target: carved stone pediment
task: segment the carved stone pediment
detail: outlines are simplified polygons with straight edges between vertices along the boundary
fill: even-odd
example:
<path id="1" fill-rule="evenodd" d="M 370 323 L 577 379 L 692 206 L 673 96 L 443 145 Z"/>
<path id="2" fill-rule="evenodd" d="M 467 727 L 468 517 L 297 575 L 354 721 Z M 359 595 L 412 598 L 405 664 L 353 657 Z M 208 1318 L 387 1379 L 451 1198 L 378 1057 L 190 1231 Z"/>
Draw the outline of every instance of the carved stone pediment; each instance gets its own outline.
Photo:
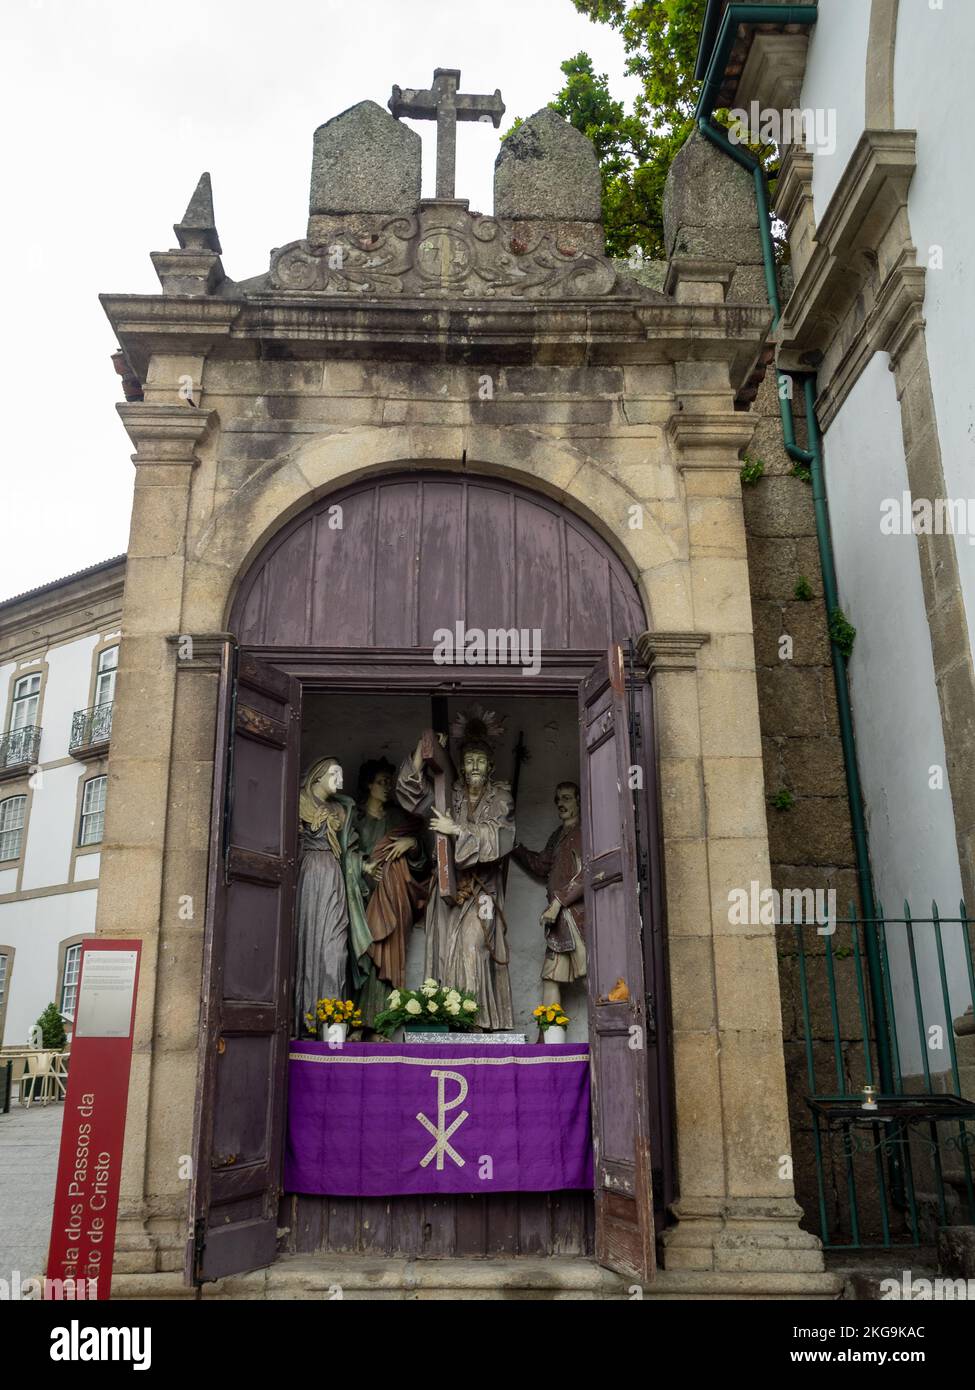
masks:
<path id="1" fill-rule="evenodd" d="M 634 296 L 634 286 L 618 284 L 617 272 L 609 258 L 558 243 L 550 233 L 541 234 L 531 244 L 510 236 L 495 218 L 473 214 L 457 202 L 432 200 L 421 204 L 416 216 L 395 216 L 378 225 L 377 232 L 357 235 L 343 230 L 325 245 L 304 240 L 293 242 L 273 252 L 267 286 L 273 290 L 355 296 L 399 296 L 444 299 L 487 298 L 564 299 L 601 297 L 614 293 Z"/>

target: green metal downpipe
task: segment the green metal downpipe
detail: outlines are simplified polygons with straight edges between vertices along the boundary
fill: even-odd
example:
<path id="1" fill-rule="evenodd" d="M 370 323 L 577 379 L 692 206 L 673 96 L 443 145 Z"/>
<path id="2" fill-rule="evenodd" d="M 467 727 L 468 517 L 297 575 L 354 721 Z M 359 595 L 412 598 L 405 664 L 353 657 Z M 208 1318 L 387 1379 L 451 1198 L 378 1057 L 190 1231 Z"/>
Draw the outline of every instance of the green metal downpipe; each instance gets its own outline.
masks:
<path id="1" fill-rule="evenodd" d="M 866 951 L 871 1000 L 876 1024 L 878 1071 L 883 1092 L 892 1095 L 896 1090 L 889 1035 L 894 1020 L 888 1016 L 875 902 L 851 708 L 846 657 L 831 635 L 830 643 L 848 799 L 854 841 L 858 886 L 865 919 L 864 942 Z M 808 451 L 824 597 L 828 620 L 839 607 L 838 592 L 828 513 L 821 443 L 815 409 L 815 376 L 809 373 L 803 380 L 808 444 Z"/>
<path id="2" fill-rule="evenodd" d="M 889 1031 L 893 1024 L 887 1012 L 868 845 L 848 683 L 846 658 L 831 635 L 830 643 L 848 799 L 854 842 L 858 887 L 866 923 L 864 934 L 871 1000 L 875 1020 L 879 1080 L 884 1094 L 896 1092 Z M 710 120 L 737 27 L 741 23 L 767 23 L 773 15 L 777 22 L 811 25 L 817 21 L 816 5 L 731 5 L 726 9 L 694 115 L 701 134 L 753 176 L 767 292 L 773 312 L 773 333 L 782 316 L 771 233 L 767 186 L 762 165 L 746 148 L 734 145 Z M 782 384 L 793 379 L 783 373 L 778 376 L 778 396 L 784 443 L 788 457 L 810 469 L 817 537 L 828 622 L 839 605 L 826 495 L 820 437 L 815 412 L 815 376 L 812 372 L 803 378 L 808 449 L 801 448 L 796 442 L 791 390 L 784 393 Z"/>

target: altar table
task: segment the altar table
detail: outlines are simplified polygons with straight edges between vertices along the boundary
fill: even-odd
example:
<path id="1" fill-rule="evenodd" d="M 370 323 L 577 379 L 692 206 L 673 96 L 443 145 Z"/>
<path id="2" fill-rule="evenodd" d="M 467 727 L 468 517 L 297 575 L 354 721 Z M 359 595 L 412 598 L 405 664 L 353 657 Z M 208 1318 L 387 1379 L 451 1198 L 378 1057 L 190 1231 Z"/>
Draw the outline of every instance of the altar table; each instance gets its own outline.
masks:
<path id="1" fill-rule="evenodd" d="M 593 1184 L 588 1046 L 571 1044 L 521 1046 L 345 1043 L 333 1047 L 324 1042 L 296 1041 L 291 1045 L 284 1191 L 347 1197 L 591 1189 Z"/>

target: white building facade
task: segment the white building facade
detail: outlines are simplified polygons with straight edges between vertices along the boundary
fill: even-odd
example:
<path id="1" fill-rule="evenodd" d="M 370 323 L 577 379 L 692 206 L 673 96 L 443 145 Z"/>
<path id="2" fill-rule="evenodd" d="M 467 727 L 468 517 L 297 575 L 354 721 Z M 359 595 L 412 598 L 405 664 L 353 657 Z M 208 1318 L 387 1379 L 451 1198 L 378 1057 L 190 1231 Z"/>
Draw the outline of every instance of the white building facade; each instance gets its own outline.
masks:
<path id="1" fill-rule="evenodd" d="M 970 276 L 973 189 L 964 174 L 961 57 L 975 49 L 975 6 L 944 0 L 819 0 L 816 7 L 783 6 L 771 0 L 763 8 L 777 30 L 733 4 L 731 20 L 738 22 L 716 103 L 776 120 L 778 130 L 806 129 L 806 143 L 780 144 L 783 157 L 773 205 L 788 230 L 793 277 L 775 333 L 777 366 L 796 381 L 813 375 L 840 609 L 856 630 L 849 684 L 875 898 L 889 919 L 901 917 L 906 899 L 917 916 L 928 916 L 936 899 L 943 917 L 956 917 L 962 897 L 971 915 L 975 901 L 975 783 L 971 756 L 975 725 L 975 490 L 973 486 L 975 395 L 967 339 L 975 302 Z M 898 1029 L 909 1067 L 919 1062 L 911 969 L 903 932 L 888 932 Z M 919 935 L 917 965 L 926 1013 L 945 1022 L 939 964 L 931 932 Z M 959 928 L 945 935 L 951 1014 L 965 1012 L 972 994 Z M 711 0 L 705 34 L 713 39 L 729 7 L 723 0 Z"/>
<path id="2" fill-rule="evenodd" d="M 7 1049 L 26 1045 L 30 1029 L 48 1004 L 54 1002 L 71 1030 L 82 939 L 94 931 L 103 826 L 125 559 L 119 557 L 0 604 L 0 1045 Z"/>

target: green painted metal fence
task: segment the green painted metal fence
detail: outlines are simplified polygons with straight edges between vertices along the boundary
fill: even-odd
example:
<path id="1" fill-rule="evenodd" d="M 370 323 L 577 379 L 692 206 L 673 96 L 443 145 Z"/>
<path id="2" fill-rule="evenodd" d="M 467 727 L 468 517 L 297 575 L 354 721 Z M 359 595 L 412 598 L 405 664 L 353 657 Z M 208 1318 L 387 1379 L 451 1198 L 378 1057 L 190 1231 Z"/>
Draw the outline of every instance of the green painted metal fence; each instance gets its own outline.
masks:
<path id="1" fill-rule="evenodd" d="M 958 917 L 944 917 L 933 902 L 930 917 L 917 917 L 905 902 L 902 917 L 858 917 L 852 904 L 845 919 L 794 923 L 794 948 L 779 949 L 785 1015 L 791 998 L 801 1025 L 793 1035 L 790 1075 L 797 1186 L 811 1220 L 815 1207 L 821 1238 L 828 1249 L 860 1249 L 933 1244 L 939 1227 L 975 1221 L 975 1023 L 967 1012 L 975 998 L 972 920 L 961 902 Z M 892 1063 L 892 1086 L 879 1085 L 878 1058 L 886 1053 Z M 815 1172 L 815 1188 L 799 1179 L 804 1155 L 806 1173 Z M 791 927 L 779 927 L 783 945 Z"/>

